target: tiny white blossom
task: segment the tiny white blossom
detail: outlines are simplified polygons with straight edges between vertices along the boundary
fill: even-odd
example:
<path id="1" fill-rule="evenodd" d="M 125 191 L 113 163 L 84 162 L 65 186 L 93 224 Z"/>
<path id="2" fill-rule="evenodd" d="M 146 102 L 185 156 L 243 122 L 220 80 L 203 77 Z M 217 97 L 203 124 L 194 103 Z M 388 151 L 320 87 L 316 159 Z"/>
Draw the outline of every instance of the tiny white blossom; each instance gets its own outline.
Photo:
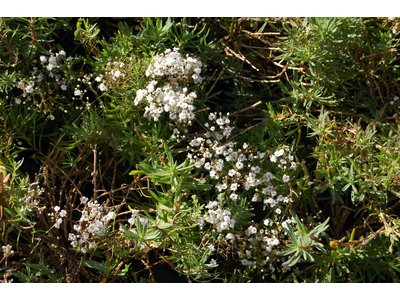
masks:
<path id="1" fill-rule="evenodd" d="M 244 165 L 243 164 L 241 161 L 238 161 L 236 164 L 236 166 L 239 170 L 243 168 Z"/>
<path id="2" fill-rule="evenodd" d="M 235 235 L 232 233 L 228 233 L 225 238 L 228 240 L 235 240 Z"/>
<path id="3" fill-rule="evenodd" d="M 285 174 L 285 176 L 284 174 L 282 179 L 284 180 L 282 181 L 286 183 L 290 181 L 290 177 L 289 176 Z"/>
<path id="4" fill-rule="evenodd" d="M 215 259 L 211 259 L 210 262 L 211 265 L 217 265 L 217 261 Z"/>
<path id="5" fill-rule="evenodd" d="M 107 91 L 108 90 L 107 86 L 103 83 L 101 83 L 99 87 L 101 91 Z"/>
<path id="6" fill-rule="evenodd" d="M 229 197 L 231 200 L 236 201 L 238 197 L 238 195 L 234 193 L 231 193 Z"/>
<path id="7" fill-rule="evenodd" d="M 249 226 L 247 230 L 246 231 L 247 235 L 256 234 L 257 232 L 257 228 L 256 228 L 253 226 Z"/>
<path id="8" fill-rule="evenodd" d="M 60 218 L 58 219 L 57 219 L 55 224 L 54 225 L 55 228 L 58 229 L 59 229 L 61 224 L 62 224 L 63 220 L 64 219 Z"/>

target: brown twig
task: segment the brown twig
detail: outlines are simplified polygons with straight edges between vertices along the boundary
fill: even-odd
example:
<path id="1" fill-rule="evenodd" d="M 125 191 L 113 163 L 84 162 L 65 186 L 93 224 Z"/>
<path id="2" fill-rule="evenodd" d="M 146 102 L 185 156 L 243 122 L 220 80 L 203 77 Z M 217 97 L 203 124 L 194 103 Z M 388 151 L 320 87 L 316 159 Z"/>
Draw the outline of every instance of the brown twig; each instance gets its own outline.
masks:
<path id="1" fill-rule="evenodd" d="M 250 61 L 245 58 L 243 54 L 239 51 L 239 54 L 238 54 L 230 48 L 223 42 L 222 41 L 222 46 L 223 46 L 225 51 L 228 56 L 232 56 L 232 55 L 245 62 L 251 66 L 254 69 L 258 72 L 261 71 L 258 68 L 253 65 Z M 230 53 L 232 54 L 229 54 Z"/>
<path id="2" fill-rule="evenodd" d="M 271 35 L 281 35 L 281 33 L 279 32 L 266 32 L 258 33 L 260 32 L 254 33 L 247 30 L 242 30 L 242 32 L 244 32 L 252 36 L 259 36 L 268 35 L 266 36 Z"/>
<path id="3" fill-rule="evenodd" d="M 280 79 L 274 80 L 261 80 L 252 78 L 248 78 L 241 75 L 236 74 L 236 72 L 235 72 L 226 66 L 224 64 L 224 68 L 229 72 L 232 73 L 235 77 L 240 78 L 247 81 L 252 82 L 270 83 L 280 82 Z"/>
<path id="4" fill-rule="evenodd" d="M 231 116 L 229 117 L 235 116 L 240 113 L 241 113 L 250 109 L 252 109 L 261 104 L 262 103 L 264 103 L 261 100 L 257 102 L 258 103 L 253 104 L 250 106 L 238 111 L 236 111 L 228 116 Z"/>
<path id="5" fill-rule="evenodd" d="M 365 246 L 378 236 L 380 232 L 384 230 L 385 228 L 385 226 L 382 227 L 377 231 L 373 233 L 372 234 L 369 238 L 362 243 L 359 247 L 361 249 L 365 248 Z"/>
<path id="6" fill-rule="evenodd" d="M 224 71 L 224 70 L 223 68 L 217 78 L 213 84 L 211 88 L 208 92 L 205 98 L 209 98 L 208 97 L 214 88 L 216 84 L 219 80 L 222 75 L 223 75 Z M 213 76 L 215 74 L 214 72 Z"/>

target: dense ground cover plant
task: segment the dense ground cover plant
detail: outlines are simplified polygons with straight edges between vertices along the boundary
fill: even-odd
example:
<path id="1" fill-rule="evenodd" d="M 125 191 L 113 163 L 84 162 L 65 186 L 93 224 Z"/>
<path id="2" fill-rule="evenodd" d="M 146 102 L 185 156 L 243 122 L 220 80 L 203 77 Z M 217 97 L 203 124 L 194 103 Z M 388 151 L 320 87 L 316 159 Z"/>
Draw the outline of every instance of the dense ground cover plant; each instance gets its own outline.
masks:
<path id="1" fill-rule="evenodd" d="M 158 282 L 174 280 L 188 282 L 399 282 L 398 218 L 399 190 L 399 54 L 398 18 L 128 18 L 124 20 L 63 18 L 1 18 L 0 23 L 0 119 L 2 123 L 0 145 L 0 215 L 1 237 L 0 275 L 3 282 Z"/>

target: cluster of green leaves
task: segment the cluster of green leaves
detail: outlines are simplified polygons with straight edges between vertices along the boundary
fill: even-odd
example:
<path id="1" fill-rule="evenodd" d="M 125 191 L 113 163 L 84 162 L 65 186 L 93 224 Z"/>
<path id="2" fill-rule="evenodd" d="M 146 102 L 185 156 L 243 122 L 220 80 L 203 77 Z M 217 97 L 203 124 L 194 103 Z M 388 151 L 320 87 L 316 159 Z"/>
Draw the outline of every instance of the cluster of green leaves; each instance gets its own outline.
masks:
<path id="1" fill-rule="evenodd" d="M 308 262 L 315 262 L 315 257 L 314 259 L 315 254 L 311 253 L 314 247 L 318 250 L 322 252 L 326 252 L 322 244 L 314 240 L 313 237 L 317 236 L 323 232 L 325 232 L 328 227 L 329 217 L 321 224 L 317 226 L 311 230 L 306 229 L 297 216 L 293 211 L 289 211 L 295 220 L 297 225 L 298 230 L 296 232 L 289 223 L 284 229 L 287 233 L 291 240 L 287 250 L 279 253 L 279 255 L 286 256 L 293 254 L 284 264 L 290 267 L 294 266 L 298 262 L 301 257 Z"/>
<path id="2" fill-rule="evenodd" d="M 365 21 L 359 18 L 305 18 L 301 21 L 291 19 L 286 23 L 282 23 L 287 35 L 280 44 L 283 53 L 279 57 L 297 67 L 293 80 L 281 85 L 283 93 L 288 94 L 288 102 L 293 104 L 297 107 L 304 107 L 308 109 L 325 105 L 333 106 L 339 109 L 348 107 L 348 112 L 364 108 L 371 113 L 377 110 L 377 105 L 388 102 L 399 92 L 395 84 L 399 69 L 389 67 L 396 61 L 397 57 L 393 46 L 396 42 L 395 35 L 390 29 L 383 29 L 375 25 L 373 20 Z"/>

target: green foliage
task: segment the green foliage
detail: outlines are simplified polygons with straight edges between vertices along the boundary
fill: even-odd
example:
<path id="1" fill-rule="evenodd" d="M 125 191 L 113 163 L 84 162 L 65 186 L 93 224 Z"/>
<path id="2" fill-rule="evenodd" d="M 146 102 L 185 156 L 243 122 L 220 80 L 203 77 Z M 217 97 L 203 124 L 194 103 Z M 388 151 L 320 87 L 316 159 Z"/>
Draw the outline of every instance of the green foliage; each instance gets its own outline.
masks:
<path id="1" fill-rule="evenodd" d="M 326 230 L 330 226 L 328 225 L 329 217 L 321 224 L 311 230 L 306 229 L 297 216 L 293 211 L 289 211 L 295 220 L 297 225 L 297 231 L 294 230 L 289 223 L 286 229 L 284 226 L 284 229 L 288 234 L 290 238 L 290 244 L 288 245 L 288 249 L 282 252 L 278 253 L 278 255 L 285 256 L 293 254 L 284 264 L 290 267 L 294 266 L 298 262 L 301 257 L 308 262 L 315 262 L 315 254 L 311 251 L 314 247 L 318 250 L 322 252 L 326 252 L 322 244 L 313 240 L 313 237 L 317 236 Z"/>

